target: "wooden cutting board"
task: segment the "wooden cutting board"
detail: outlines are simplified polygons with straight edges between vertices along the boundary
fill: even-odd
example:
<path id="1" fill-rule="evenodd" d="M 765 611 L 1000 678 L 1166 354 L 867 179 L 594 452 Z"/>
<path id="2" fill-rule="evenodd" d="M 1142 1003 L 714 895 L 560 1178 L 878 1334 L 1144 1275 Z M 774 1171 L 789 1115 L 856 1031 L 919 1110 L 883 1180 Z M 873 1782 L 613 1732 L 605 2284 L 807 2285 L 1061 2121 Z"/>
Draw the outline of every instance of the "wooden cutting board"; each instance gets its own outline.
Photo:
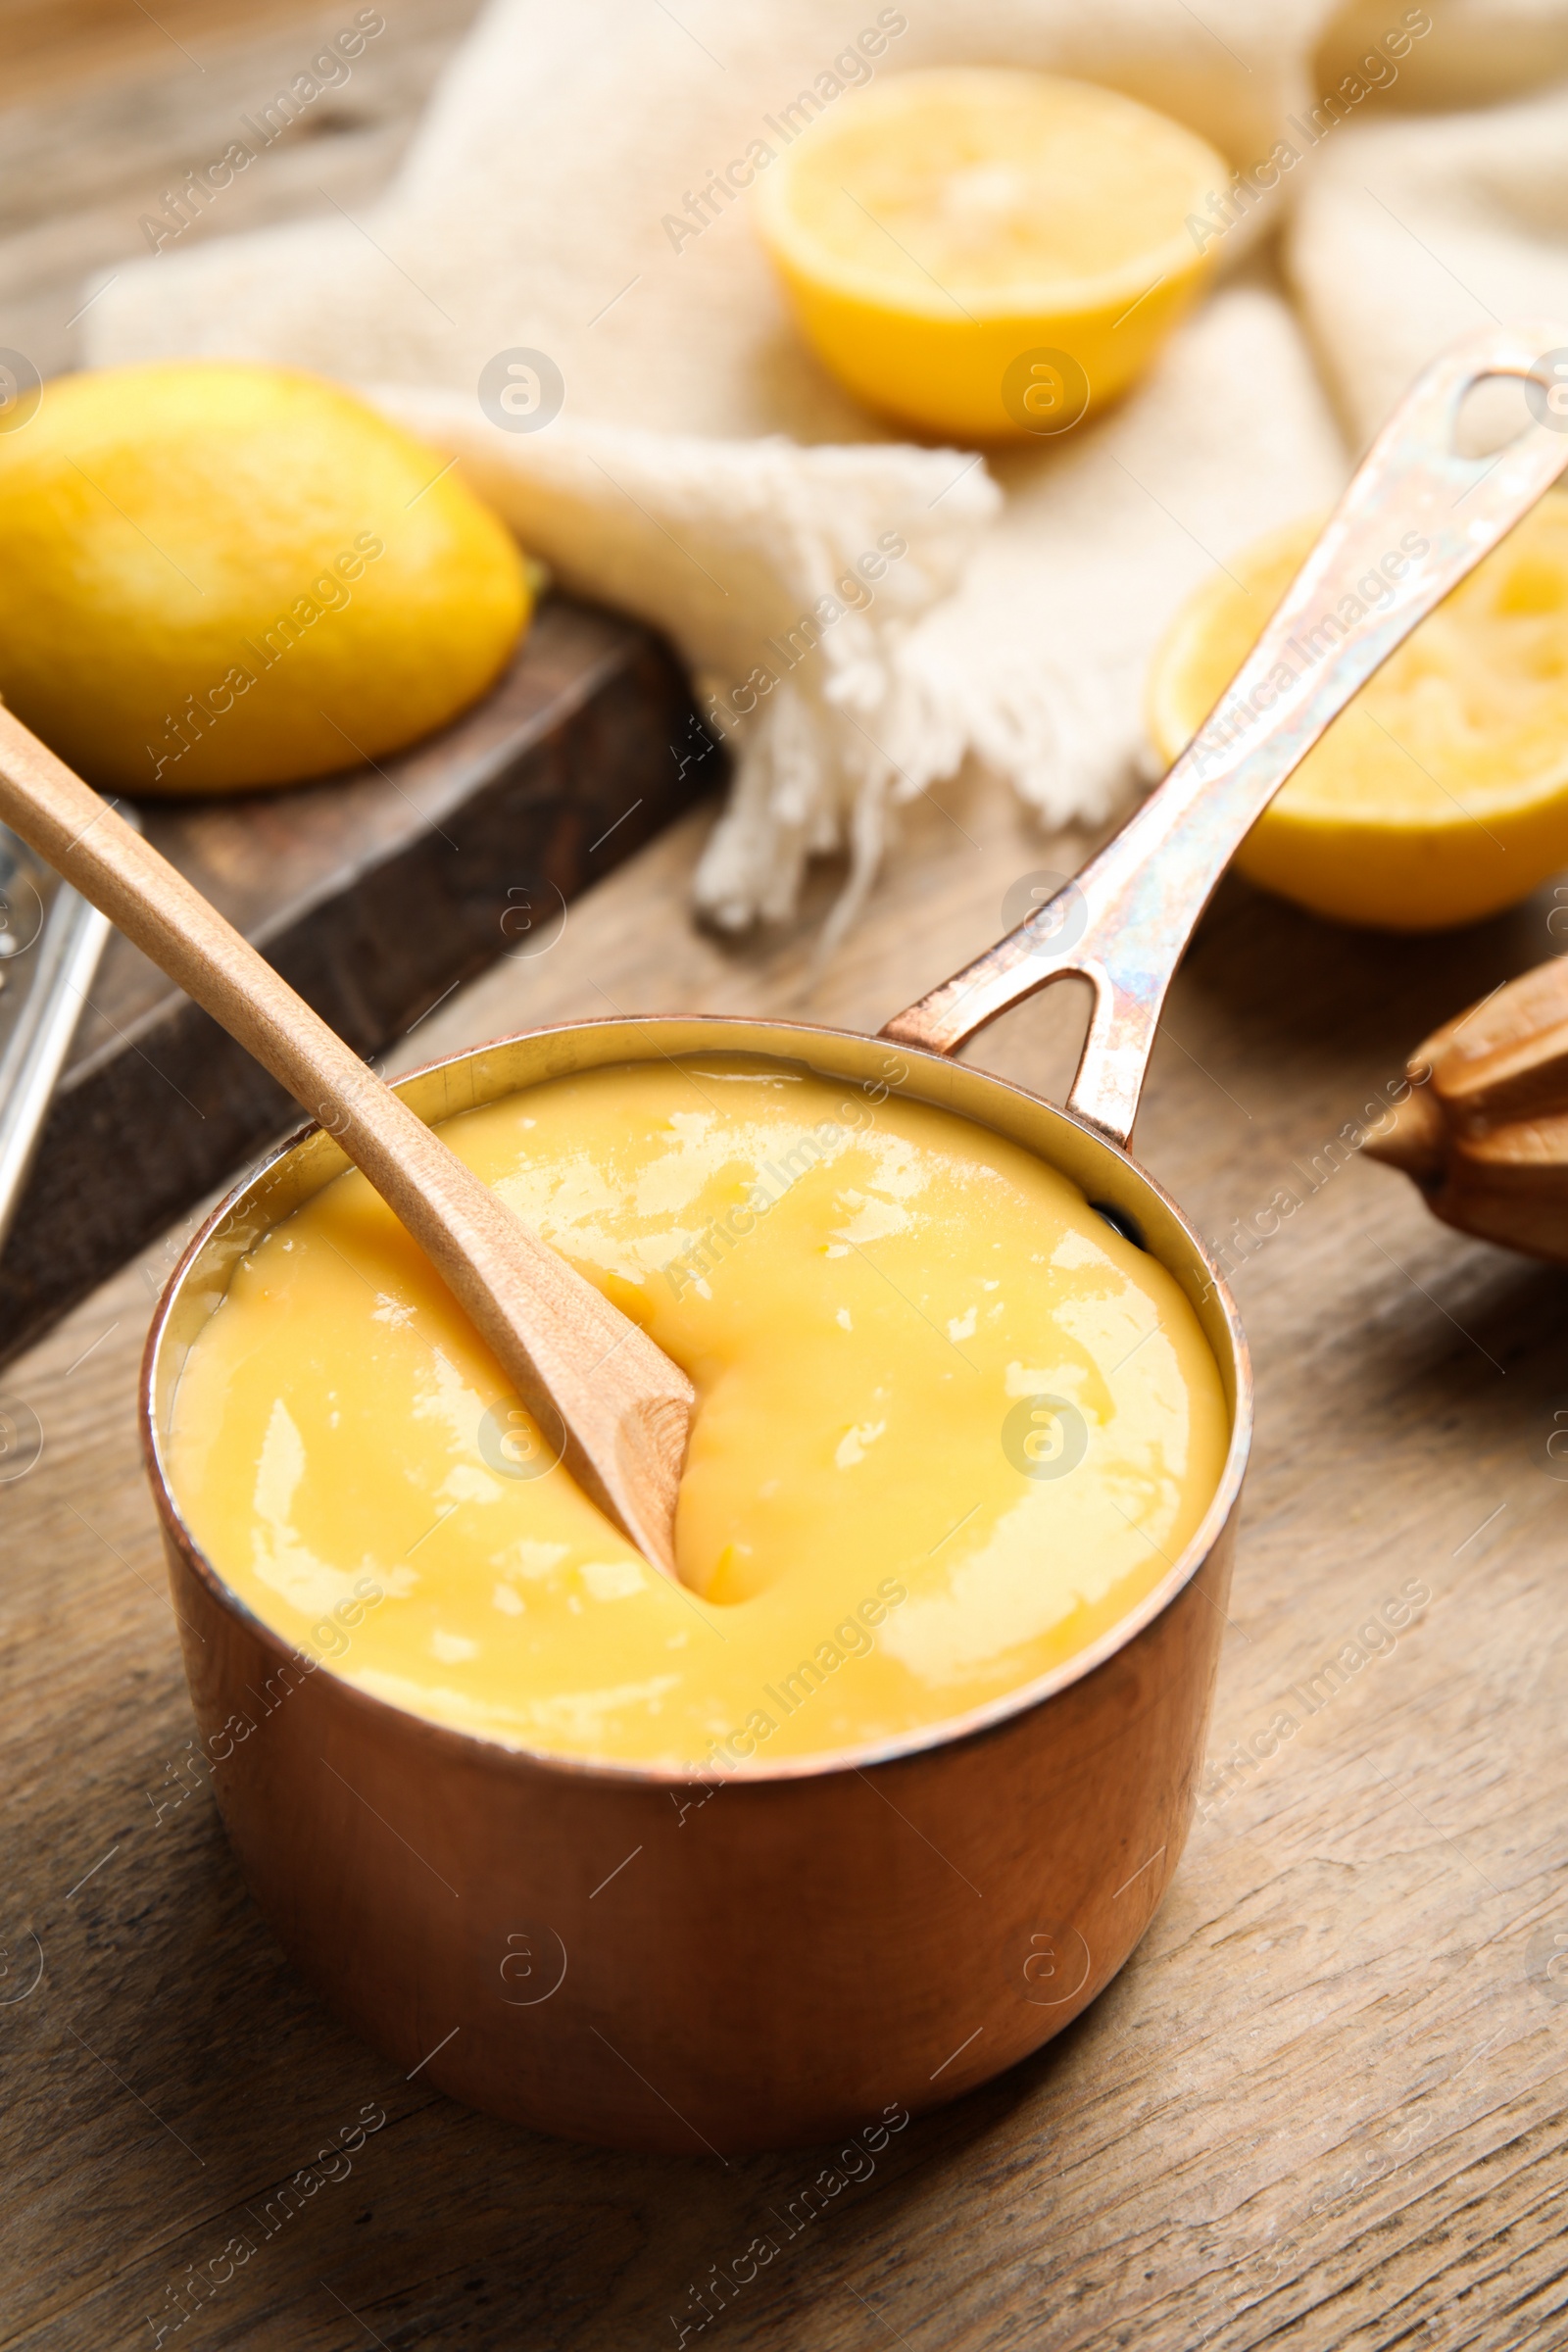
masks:
<path id="1" fill-rule="evenodd" d="M 148 835 L 362 1054 L 372 1055 L 406 1037 L 454 989 L 502 956 L 527 961 L 553 946 L 569 901 L 647 840 L 717 777 L 719 754 L 691 757 L 702 737 L 684 681 L 667 651 L 641 628 L 558 599 L 545 605 L 499 688 L 436 738 L 371 767 L 311 786 L 219 802 L 144 804 L 140 812 Z M 229 1038 L 117 933 L 108 945 L 0 1266 L 0 1361 L 11 1355 L 256 1151 L 299 1118 L 293 1103 Z"/>

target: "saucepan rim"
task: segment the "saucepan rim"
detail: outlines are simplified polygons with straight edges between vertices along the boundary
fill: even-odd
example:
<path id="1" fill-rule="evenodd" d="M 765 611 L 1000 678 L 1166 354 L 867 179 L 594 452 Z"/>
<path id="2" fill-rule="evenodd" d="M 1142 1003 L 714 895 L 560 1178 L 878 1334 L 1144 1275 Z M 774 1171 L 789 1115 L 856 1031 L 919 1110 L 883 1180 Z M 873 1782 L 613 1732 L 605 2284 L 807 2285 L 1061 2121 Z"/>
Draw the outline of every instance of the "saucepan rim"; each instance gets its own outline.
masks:
<path id="1" fill-rule="evenodd" d="M 331 1675 L 338 1700 L 397 1736 L 414 1739 L 480 1769 L 543 1774 L 581 1784 L 657 1788 L 713 1786 L 765 1788 L 906 1761 L 991 1738 L 1094 1673 L 1160 1617 L 1203 1567 L 1235 1511 L 1250 1454 L 1252 1426 L 1252 1374 L 1246 1336 L 1231 1292 L 1200 1234 L 1165 1189 L 1126 1151 L 1081 1117 L 1026 1087 L 980 1066 L 899 1042 L 887 1048 L 901 1058 L 951 1078 L 956 1068 L 1058 1118 L 1127 1170 L 1168 1212 L 1208 1275 L 1231 1349 L 1234 1395 L 1227 1456 L 1213 1495 L 1192 1539 L 1156 1585 L 1094 1642 L 1034 1680 L 969 1710 L 887 1739 L 736 1769 L 564 1755 L 436 1721 L 379 1697 L 341 1676 Z M 187 1282 L 224 1221 L 280 1164 L 322 1130 L 312 1120 L 287 1136 L 222 1197 L 191 1240 L 165 1286 L 148 1331 L 141 1367 L 138 1405 L 144 1462 L 164 1531 L 210 1596 L 285 1663 L 331 1674 L 330 1660 L 311 1658 L 271 1628 L 226 1584 L 186 1525 L 165 1462 L 157 1411 L 157 1387 L 166 1338 Z M 556 1038 L 648 1032 L 668 1026 L 753 1032 L 750 1042 L 727 1049 L 715 1039 L 710 1051 L 760 1052 L 754 1034 L 762 1030 L 801 1044 L 778 1057 L 807 1063 L 811 1042 L 877 1044 L 865 1031 L 746 1014 L 632 1014 L 552 1023 L 504 1035 L 439 1057 L 390 1081 L 398 1092 L 488 1054 Z M 903 1099 L 933 1101 L 902 1082 L 888 1092 Z M 584 1069 L 644 1057 L 619 1052 Z"/>

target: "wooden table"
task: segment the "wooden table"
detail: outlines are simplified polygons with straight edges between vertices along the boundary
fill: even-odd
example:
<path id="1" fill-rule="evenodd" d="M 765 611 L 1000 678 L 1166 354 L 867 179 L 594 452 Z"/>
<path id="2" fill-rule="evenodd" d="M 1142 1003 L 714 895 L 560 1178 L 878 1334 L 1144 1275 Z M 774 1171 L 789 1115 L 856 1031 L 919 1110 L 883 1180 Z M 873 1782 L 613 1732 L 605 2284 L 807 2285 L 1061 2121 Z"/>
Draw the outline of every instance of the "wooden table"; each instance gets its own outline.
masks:
<path id="1" fill-rule="evenodd" d="M 1568 2002 L 1546 1964 L 1568 1941 L 1561 1701 L 1565 1492 L 1565 1281 L 1433 1225 L 1402 1179 L 1351 1156 L 1245 1266 L 1237 1281 L 1258 1365 L 1260 1421 L 1211 1751 L 1217 1761 L 1290 1712 L 1298 1730 L 1210 1793 L 1170 1897 L 1128 1970 L 1067 2035 L 985 2092 L 914 2127 L 728 2310 L 724 2340 L 771 2347 L 1050 2345 L 1499 2344 L 1567 2340 L 1559 2230 Z M 174 1236 L 79 1308 L 6 1377 L 45 1433 L 42 1461 L 4 1493 L 7 1851 L 0 2040 L 12 2088 L 0 2226 L 11 2247 L 0 2345 L 100 2350 L 167 2311 L 166 2290 L 369 2100 L 389 2119 L 354 2164 L 190 2322 L 192 2342 L 285 2348 L 419 2345 L 622 2347 L 675 2341 L 691 2283 L 738 2254 L 834 2152 L 717 2162 L 617 2157 L 532 2137 L 447 2104 L 345 2035 L 297 1984 L 243 1893 L 205 1787 L 160 1817 L 192 1728 L 132 1422 L 134 1358 Z M 1235 883 L 1224 892 L 1178 982 L 1139 1135 L 1147 1159 L 1218 1238 L 1304 1175 L 1436 1018 L 1544 952 L 1548 902 L 1442 945 L 1337 935 Z M 812 973 L 809 934 L 737 953 L 693 932 L 682 900 L 703 818 L 687 820 L 579 903 L 550 956 L 495 969 L 423 1026 L 424 1055 L 541 1019 L 620 1009 L 785 1009 L 844 1023 L 875 1021 L 984 943 L 1018 873 L 1077 857 L 1081 844 L 1040 841 L 998 793 L 953 790 L 906 828 L 868 921 L 824 973 Z M 1017 1078 L 1060 1078 L 1064 1043 L 1055 1006 L 1036 1005 L 990 1033 L 988 1060 Z M 1397 1634 L 1356 1635 L 1415 1581 L 1433 1596 Z"/>
<path id="2" fill-rule="evenodd" d="M 1401 1178 L 1329 1147 L 1439 1018 L 1552 951 L 1549 891 L 1515 915 L 1443 942 L 1337 934 L 1232 880 L 1177 980 L 1139 1133 L 1141 1154 L 1218 1240 L 1290 1186 L 1304 1204 L 1248 1256 L 1236 1281 L 1258 1367 L 1258 1430 L 1202 1810 L 1169 1898 L 1129 1967 L 1074 2029 L 990 2088 L 903 2132 L 871 2170 L 831 2150 L 733 2160 L 620 2157 L 533 2136 L 457 2108 L 346 2035 L 298 1984 L 244 1894 L 204 1785 L 174 1805 L 191 1723 L 132 1419 L 135 1355 L 177 1232 L 80 1306 L 0 1381 L 43 1431 L 42 1458 L 0 1492 L 4 1842 L 0 2347 L 90 2352 L 132 2341 L 330 2352 L 365 2344 L 602 2352 L 709 2341 L 776 2352 L 973 2347 L 1495 2347 L 1568 2344 L 1563 2069 L 1568 2037 L 1568 1772 L 1561 1692 L 1568 1641 L 1568 1283 L 1435 1226 Z M 622 1010 L 762 1009 L 873 1025 L 988 941 L 1019 874 L 1077 861 L 1083 842 L 1042 839 L 1000 792 L 954 785 L 908 820 L 867 919 L 824 970 L 812 962 L 822 894 L 790 935 L 735 950 L 692 930 L 683 898 L 705 818 L 687 819 L 577 904 L 548 956 L 497 966 L 420 1027 L 418 1057 L 552 1017 Z M 386 2121 L 176 2333 L 178 2283 L 364 2110 Z M 976 1057 L 1056 1093 L 1072 1055 L 1060 992 L 993 1029 Z M 701 2334 L 690 2292 L 770 2229 L 783 2249 Z M 787 2243 L 768 2217 L 825 2170 L 837 2183 L 822 2217 Z"/>

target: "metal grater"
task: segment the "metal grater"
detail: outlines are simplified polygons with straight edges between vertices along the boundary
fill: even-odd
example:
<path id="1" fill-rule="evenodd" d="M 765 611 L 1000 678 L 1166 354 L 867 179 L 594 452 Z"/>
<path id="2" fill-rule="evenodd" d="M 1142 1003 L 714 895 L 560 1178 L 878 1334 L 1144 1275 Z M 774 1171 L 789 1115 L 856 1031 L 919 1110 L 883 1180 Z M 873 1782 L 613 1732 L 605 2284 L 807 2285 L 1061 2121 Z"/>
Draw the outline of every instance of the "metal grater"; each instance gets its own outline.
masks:
<path id="1" fill-rule="evenodd" d="M 0 1248 L 8 1231 L 29 1168 L 45 1117 L 110 927 L 107 918 L 59 878 L 14 834 L 0 825 Z M 122 807 L 121 813 L 135 824 L 134 812 Z"/>

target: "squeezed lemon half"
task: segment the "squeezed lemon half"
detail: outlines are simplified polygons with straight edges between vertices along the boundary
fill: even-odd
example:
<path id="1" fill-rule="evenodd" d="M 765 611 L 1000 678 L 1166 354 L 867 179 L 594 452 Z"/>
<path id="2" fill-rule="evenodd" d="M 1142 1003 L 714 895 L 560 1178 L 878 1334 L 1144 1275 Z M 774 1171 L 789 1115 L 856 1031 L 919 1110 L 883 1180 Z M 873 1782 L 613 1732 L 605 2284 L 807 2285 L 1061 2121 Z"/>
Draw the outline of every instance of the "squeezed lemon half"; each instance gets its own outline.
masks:
<path id="1" fill-rule="evenodd" d="M 757 183 L 757 221 L 808 341 L 837 379 L 874 411 L 918 429 L 967 439 L 1023 439 L 1063 430 L 1141 374 L 1208 271 L 1185 220 L 1230 177 L 1228 165 L 1208 143 L 1157 112 L 1105 87 L 1023 71 L 963 70 L 910 72 L 855 96 L 831 118 L 811 126 Z"/>
<path id="2" fill-rule="evenodd" d="M 310 374 L 256 365 L 193 362 L 118 368 L 50 380 L 35 414 L 0 439 L 0 693 L 20 717 L 95 784 L 168 796 L 285 783 L 355 766 L 431 731 L 479 694 L 502 668 L 529 613 L 530 598 L 518 547 L 436 455 L 346 392 Z"/>
<path id="3" fill-rule="evenodd" d="M 1235 861 L 1253 880 L 1330 919 L 1397 931 L 1440 929 L 1473 922 L 1520 901 L 1568 859 L 1568 495 L 1551 492 L 1414 632 L 1326 732 L 1250 833 Z M 1160 757 L 1172 761 L 1194 737 L 1252 646 L 1321 528 L 1321 518 L 1308 516 L 1259 540 L 1188 601 L 1155 655 L 1148 688 L 1148 725 Z"/>

